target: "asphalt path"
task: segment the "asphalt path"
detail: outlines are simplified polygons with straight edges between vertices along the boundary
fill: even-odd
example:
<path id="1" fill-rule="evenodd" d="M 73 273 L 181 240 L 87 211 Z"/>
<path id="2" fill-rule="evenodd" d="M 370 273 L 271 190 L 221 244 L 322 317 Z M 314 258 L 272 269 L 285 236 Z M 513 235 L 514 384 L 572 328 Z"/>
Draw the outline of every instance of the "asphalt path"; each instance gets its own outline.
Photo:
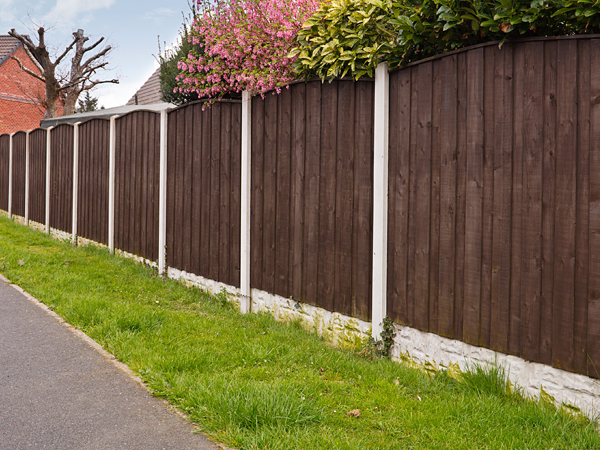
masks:
<path id="1" fill-rule="evenodd" d="M 0 450 L 43 449 L 70 450 L 155 450 L 169 449 L 184 450 L 191 449 L 216 450 L 221 448 L 195 432 L 193 426 L 168 408 L 164 401 L 152 397 L 145 389 L 87 342 L 16 289 L 0 279 Z"/>

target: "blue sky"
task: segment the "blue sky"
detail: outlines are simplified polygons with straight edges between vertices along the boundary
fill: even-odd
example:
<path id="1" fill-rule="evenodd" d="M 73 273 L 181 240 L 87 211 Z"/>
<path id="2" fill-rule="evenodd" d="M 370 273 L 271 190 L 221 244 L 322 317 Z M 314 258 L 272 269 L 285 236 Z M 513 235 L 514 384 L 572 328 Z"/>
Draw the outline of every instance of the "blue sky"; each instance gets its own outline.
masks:
<path id="1" fill-rule="evenodd" d="M 22 34 L 33 34 L 36 38 L 39 25 L 46 27 L 46 42 L 49 48 L 57 52 L 66 47 L 71 41 L 72 32 L 81 27 L 90 39 L 88 45 L 103 36 L 106 42 L 114 48 L 108 59 L 112 70 L 107 73 L 102 74 L 103 78 L 120 78 L 120 85 L 99 85 L 91 94 L 99 99 L 99 104 L 108 107 L 118 106 L 126 103 L 158 66 L 153 55 L 158 55 L 158 35 L 162 45 L 166 42 L 168 46 L 175 42 L 182 22 L 182 12 L 189 13 L 189 7 L 186 0 L 159 1 L 155 0 L 18 0 L 0 0 L 0 34 L 7 34 L 12 27 Z"/>

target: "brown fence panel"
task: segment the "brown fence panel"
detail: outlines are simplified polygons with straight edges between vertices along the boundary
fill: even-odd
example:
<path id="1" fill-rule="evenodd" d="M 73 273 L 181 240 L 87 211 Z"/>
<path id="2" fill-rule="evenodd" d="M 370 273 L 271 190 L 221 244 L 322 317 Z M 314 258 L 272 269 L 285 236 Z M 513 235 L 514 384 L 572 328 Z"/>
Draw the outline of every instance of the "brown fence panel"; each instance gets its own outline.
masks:
<path id="1" fill-rule="evenodd" d="M 408 66 L 390 75 L 390 157 L 388 286 L 388 313 L 396 322 L 597 378 L 600 365 L 600 241 L 600 187 L 594 175 L 600 168 L 600 40 L 589 37 L 540 39 L 505 44 L 500 50 L 492 43 Z"/>
<path id="2" fill-rule="evenodd" d="M 167 180 L 168 184 L 167 235 L 167 262 L 169 266 L 235 286 L 240 286 L 240 209 L 241 175 L 241 103 L 233 101 L 223 101 L 216 103 L 202 111 L 202 103 L 197 103 L 180 108 L 169 113 L 168 128 L 168 159 Z"/>
<path id="3" fill-rule="evenodd" d="M 29 141 L 29 151 L 29 219 L 45 225 L 46 219 L 46 159 L 47 131 L 44 129 L 37 129 L 30 132 Z"/>
<path id="4" fill-rule="evenodd" d="M 137 111 L 120 117 L 116 120 L 115 179 L 115 247 L 130 253 L 141 256 L 152 261 L 157 261 L 158 257 L 159 184 L 160 122 L 160 114 L 148 111 Z"/>
<path id="5" fill-rule="evenodd" d="M 108 245 L 108 209 L 109 179 L 110 121 L 105 119 L 94 119 L 79 125 L 78 196 L 77 234 L 85 238 Z"/>
<path id="6" fill-rule="evenodd" d="M 51 130 L 51 138 L 50 149 L 51 153 L 50 164 L 50 227 L 69 233 L 72 233 L 72 213 L 73 191 L 73 148 L 74 126 L 67 124 L 61 124 Z"/>
<path id="7" fill-rule="evenodd" d="M 4 134 L 0 136 L 0 209 L 8 212 L 9 183 L 10 159 L 10 135 Z"/>
<path id="8" fill-rule="evenodd" d="M 279 95 L 253 98 L 252 108 L 252 166 L 251 279 L 252 287 L 367 320 L 371 315 L 372 241 L 373 128 L 373 81 L 337 81 L 323 84 L 319 81 L 293 84 Z"/>
<path id="9" fill-rule="evenodd" d="M 24 217 L 25 215 L 25 201 L 26 167 L 26 144 L 27 136 L 25 131 L 19 131 L 13 135 L 13 158 L 12 181 L 12 214 Z"/>

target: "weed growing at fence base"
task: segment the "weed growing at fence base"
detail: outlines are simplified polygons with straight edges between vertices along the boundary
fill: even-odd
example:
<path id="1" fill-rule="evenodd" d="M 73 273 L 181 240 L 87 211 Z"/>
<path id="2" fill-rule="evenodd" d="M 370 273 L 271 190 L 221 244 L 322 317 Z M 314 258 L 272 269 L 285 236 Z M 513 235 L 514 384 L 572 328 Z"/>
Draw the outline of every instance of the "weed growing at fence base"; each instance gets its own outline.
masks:
<path id="1" fill-rule="evenodd" d="M 182 410 L 214 439 L 240 449 L 387 449 L 410 448 L 444 449 L 519 448 L 600 448 L 596 425 L 581 417 L 572 416 L 549 405 L 530 402 L 507 390 L 501 371 L 476 370 L 459 381 L 442 372 L 432 376 L 382 358 L 369 362 L 351 352 L 332 349 L 315 336 L 305 333 L 298 324 L 283 326 L 267 315 L 243 315 L 219 299 L 158 276 L 154 270 L 94 247 L 75 248 L 0 217 L 0 271 L 98 342 L 140 374 L 154 394 L 165 398 Z M 348 411 L 360 409 L 360 417 L 348 416 Z"/>

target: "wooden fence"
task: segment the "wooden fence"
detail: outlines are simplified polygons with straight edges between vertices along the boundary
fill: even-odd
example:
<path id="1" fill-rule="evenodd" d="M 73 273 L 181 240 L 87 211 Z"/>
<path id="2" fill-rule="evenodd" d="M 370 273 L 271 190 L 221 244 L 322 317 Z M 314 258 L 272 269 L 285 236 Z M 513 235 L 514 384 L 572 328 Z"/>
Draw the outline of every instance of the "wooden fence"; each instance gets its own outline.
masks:
<path id="1" fill-rule="evenodd" d="M 29 219 L 42 224 L 45 223 L 46 217 L 46 159 L 47 131 L 44 129 L 37 129 L 29 133 L 29 193 L 28 216 Z"/>
<path id="2" fill-rule="evenodd" d="M 252 102 L 252 127 L 251 286 L 259 289 L 342 313 L 369 320 L 371 304 L 372 237 L 373 81 L 338 80 L 326 84 L 316 81 L 294 84 L 277 96 L 255 97 Z"/>
<path id="3" fill-rule="evenodd" d="M 9 189 L 10 157 L 10 136 L 6 134 L 0 136 L 0 209 L 8 212 L 9 206 Z"/>
<path id="4" fill-rule="evenodd" d="M 240 172 L 241 143 L 240 134 L 241 106 L 239 102 L 220 102 L 203 111 L 200 103 L 179 108 L 169 113 L 168 128 L 168 146 L 169 151 L 167 173 L 167 249 L 167 264 L 172 267 L 238 287 L 240 283 Z"/>
<path id="5" fill-rule="evenodd" d="M 80 137 L 78 150 L 79 154 L 78 201 L 77 234 L 83 237 L 107 245 L 108 241 L 108 219 L 109 173 L 110 125 L 109 120 L 101 119 L 96 119 L 82 123 L 79 127 Z"/>
<path id="6" fill-rule="evenodd" d="M 220 102 L 204 110 L 196 103 L 164 113 L 135 112 L 110 121 L 98 120 L 79 125 L 77 230 L 80 235 L 111 245 L 110 192 L 114 188 L 114 246 L 160 263 L 164 238 L 168 266 L 238 287 L 249 269 L 251 287 L 366 320 L 373 318 L 376 301 L 398 323 L 598 378 L 600 363 L 600 183 L 595 175 L 600 170 L 600 39 L 596 36 L 524 40 L 499 47 L 493 43 L 462 50 L 411 65 L 389 74 L 389 165 L 378 159 L 378 103 L 374 80 L 294 83 L 278 96 L 253 97 L 249 110 L 234 101 Z M 51 131 L 51 226 L 71 233 L 74 161 L 74 127 L 62 124 Z M 25 133 L 13 135 L 12 213 L 24 213 Z M 43 131 L 30 132 L 30 215 L 39 215 L 39 197 L 32 190 L 42 189 Z M 380 162 L 389 173 L 387 219 L 379 222 L 376 209 L 387 199 L 373 194 Z M 7 204 L 9 138 L 0 135 L 0 206 Z M 375 271 L 374 240 L 382 226 L 387 240 L 386 282 Z M 245 195 L 250 194 L 250 244 L 246 250 L 240 237 L 246 223 L 242 214 Z M 250 192 L 243 191 L 242 169 L 249 160 Z M 244 110 L 250 114 L 251 134 L 243 134 Z M 384 283 L 383 300 L 373 294 Z M 251 264 L 244 269 L 244 253 L 249 252 Z M 114 157 L 114 185 L 111 179 L 111 153 Z"/>
<path id="7" fill-rule="evenodd" d="M 598 376 L 600 357 L 600 268 L 598 231 L 600 227 L 600 184 L 594 176 L 600 164 L 600 39 L 554 39 L 523 42 L 502 47 L 487 45 L 417 64 L 390 75 L 390 224 L 388 311 L 396 322 L 576 372 Z"/>

